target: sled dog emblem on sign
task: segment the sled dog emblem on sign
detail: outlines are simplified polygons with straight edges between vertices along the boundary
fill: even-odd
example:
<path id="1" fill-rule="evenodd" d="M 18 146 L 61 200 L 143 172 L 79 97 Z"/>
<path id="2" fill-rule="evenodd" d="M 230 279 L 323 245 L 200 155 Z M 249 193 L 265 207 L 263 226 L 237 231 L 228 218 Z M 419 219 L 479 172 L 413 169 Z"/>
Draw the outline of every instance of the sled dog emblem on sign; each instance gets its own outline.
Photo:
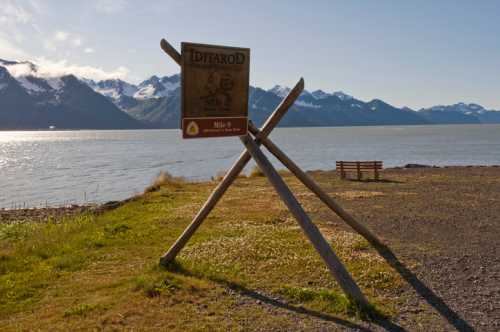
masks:
<path id="1" fill-rule="evenodd" d="M 182 59 L 181 74 L 182 78 L 181 91 L 181 125 L 184 138 L 220 137 L 225 136 L 241 136 L 247 134 L 248 126 L 249 63 L 250 59 L 250 49 L 190 43 L 184 42 L 181 45 L 181 55 Z"/>

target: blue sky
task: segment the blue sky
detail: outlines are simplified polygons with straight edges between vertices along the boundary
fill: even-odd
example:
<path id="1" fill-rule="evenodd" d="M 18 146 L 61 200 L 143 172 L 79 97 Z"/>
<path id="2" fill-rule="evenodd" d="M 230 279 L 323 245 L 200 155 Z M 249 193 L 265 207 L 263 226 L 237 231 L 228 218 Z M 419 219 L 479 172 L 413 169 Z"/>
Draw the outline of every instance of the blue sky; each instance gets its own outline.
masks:
<path id="1" fill-rule="evenodd" d="M 251 84 L 266 88 L 278 84 L 291 86 L 303 75 L 308 90 L 343 91 L 363 100 L 379 98 L 397 106 L 408 106 L 416 109 L 439 104 L 449 104 L 461 101 L 478 103 L 488 108 L 500 109 L 500 1 L 280 1 L 193 1 L 189 0 L 177 1 L 90 0 L 86 1 L 52 0 L 0 0 L 0 58 L 33 60 L 53 73 L 72 72 L 98 79 L 116 77 L 137 82 L 154 74 L 161 75 L 177 73 L 179 69 L 159 48 L 159 41 L 163 36 L 178 48 L 181 41 L 189 41 L 247 47 L 251 48 Z"/>

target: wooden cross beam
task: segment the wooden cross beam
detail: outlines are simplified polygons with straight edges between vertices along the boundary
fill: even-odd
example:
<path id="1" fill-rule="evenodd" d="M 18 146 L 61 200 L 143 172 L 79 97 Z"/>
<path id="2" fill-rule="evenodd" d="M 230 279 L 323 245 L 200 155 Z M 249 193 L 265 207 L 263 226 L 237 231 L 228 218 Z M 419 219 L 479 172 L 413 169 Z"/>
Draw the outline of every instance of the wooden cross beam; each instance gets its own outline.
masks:
<path id="1" fill-rule="evenodd" d="M 359 304 L 366 307 L 369 304 L 365 297 L 340 260 L 334 252 L 317 227 L 312 222 L 309 217 L 279 174 L 252 138 L 248 135 L 240 138 L 243 143 L 259 167 L 266 176 L 299 224 L 303 231 L 326 264 L 332 275 L 337 281 L 345 293 L 350 296 Z"/>
<path id="2" fill-rule="evenodd" d="M 358 222 L 344 210 L 332 199 L 267 137 L 276 126 L 304 89 L 304 81 L 302 77 L 266 121 L 260 131 L 250 121 L 249 125 L 250 131 L 255 137 L 255 141 L 249 134 L 239 137 L 246 148 L 209 197 L 198 213 L 181 235 L 165 254 L 160 259 L 160 264 L 166 266 L 173 261 L 178 253 L 186 244 L 245 166 L 252 157 L 266 176 L 299 224 L 303 231 L 324 261 L 332 275 L 337 281 L 347 296 L 363 307 L 368 307 L 369 303 L 342 263 L 318 229 L 311 220 L 286 184 L 259 147 L 262 143 L 311 190 L 347 223 L 374 245 L 383 245 L 368 229 Z M 160 47 L 180 65 L 182 64 L 182 56 L 166 40 L 162 39 Z"/>
<path id="3" fill-rule="evenodd" d="M 190 224 L 176 241 L 164 255 L 160 259 L 160 264 L 166 266 L 173 261 L 178 253 L 184 246 L 202 223 L 243 169 L 250 160 L 251 156 L 249 152 L 245 150 L 227 173 L 222 180 L 216 187 L 205 203 Z M 275 110 L 269 117 L 263 126 L 259 136 L 264 139 L 274 128 L 279 122 L 286 112 L 303 90 L 304 86 L 304 82 L 302 77 L 295 86 Z M 258 137 L 255 142 L 260 145 L 260 140 Z"/>
<path id="4" fill-rule="evenodd" d="M 346 211 L 332 198 L 316 184 L 312 178 L 308 175 L 296 164 L 276 145 L 267 137 L 262 137 L 259 129 L 250 121 L 249 124 L 249 130 L 255 137 L 259 137 L 263 145 L 284 165 L 309 189 L 335 213 L 358 233 L 361 235 L 374 246 L 384 247 L 384 244 L 367 228 L 362 224 L 356 220 Z"/>

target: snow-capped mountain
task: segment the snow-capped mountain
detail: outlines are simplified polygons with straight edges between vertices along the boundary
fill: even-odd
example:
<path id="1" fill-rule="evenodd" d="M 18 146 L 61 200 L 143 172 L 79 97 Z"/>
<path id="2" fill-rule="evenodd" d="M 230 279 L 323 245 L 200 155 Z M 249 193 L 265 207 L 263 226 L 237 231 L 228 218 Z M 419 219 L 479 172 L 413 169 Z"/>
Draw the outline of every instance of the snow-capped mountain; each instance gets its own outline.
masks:
<path id="1" fill-rule="evenodd" d="M 324 99 L 330 96 L 332 95 L 325 92 L 322 90 L 316 90 L 311 93 L 311 95 L 316 99 Z"/>
<path id="2" fill-rule="evenodd" d="M 467 123 L 500 122 L 500 112 L 494 112 L 488 111 L 478 104 L 466 104 L 462 103 L 446 106 L 437 106 L 416 112 L 408 107 L 397 108 L 379 99 L 375 99 L 365 102 L 341 91 L 329 92 L 318 90 L 311 92 L 304 90 L 297 99 L 294 105 L 295 112 L 285 118 L 281 125 L 298 126 L 365 125 L 418 124 L 441 123 Z M 152 126 L 177 128 L 180 115 L 180 74 L 170 76 L 159 77 L 155 75 L 137 85 L 118 80 L 110 80 L 98 82 L 86 81 L 94 90 L 106 96 L 120 108 L 135 118 Z M 249 103 L 250 113 L 256 123 L 264 119 L 277 104 L 292 90 L 288 86 L 275 85 L 272 89 L 266 90 L 250 86 Z"/>
<path id="3" fill-rule="evenodd" d="M 64 81 L 59 77 L 40 77 L 38 74 L 38 68 L 35 64 L 28 62 L 21 62 L 9 61 L 0 59 L 0 65 L 7 70 L 9 76 L 10 74 L 25 91 L 27 93 L 32 96 L 46 96 L 50 95 L 54 99 L 51 101 L 57 101 L 58 93 L 64 86 Z M 3 78 L 6 74 L 4 71 Z"/>
<path id="4" fill-rule="evenodd" d="M 266 91 L 274 94 L 277 96 L 282 98 L 286 96 L 291 90 L 289 87 L 279 85 L 275 85 L 274 87 Z"/>
<path id="5" fill-rule="evenodd" d="M 79 79 L 72 75 L 66 75 L 54 77 L 43 75 L 35 64 L 28 62 L 21 62 L 0 60 L 0 129 L 36 129 L 53 127 L 68 129 L 77 129 L 82 128 L 97 129 L 140 128 L 146 126 L 120 110 L 104 96 L 95 92 Z"/>
<path id="6" fill-rule="evenodd" d="M 135 98 L 140 99 L 156 98 L 167 97 L 174 91 L 180 87 L 180 76 L 181 75 L 177 74 L 170 77 L 166 76 L 161 78 L 154 76 L 142 82 L 138 86 L 138 92 L 134 96 Z"/>
<path id="7" fill-rule="evenodd" d="M 52 126 L 59 128 L 94 128 L 98 129 L 111 128 L 178 128 L 180 116 L 180 74 L 161 77 L 153 76 L 137 85 L 118 79 L 95 81 L 70 75 L 58 76 L 46 76 L 34 63 L 0 60 L 0 129 L 37 129 Z M 451 123 L 500 123 L 500 112 L 487 110 L 477 104 L 460 103 L 446 106 L 442 105 L 416 111 L 406 107 L 398 108 L 378 99 L 366 102 L 340 91 L 330 93 L 320 90 L 310 91 L 304 90 L 281 122 L 280 126 L 341 126 L 364 125 L 393 125 Z M 290 91 L 289 87 L 277 85 L 267 91 L 251 85 L 249 93 L 249 116 L 257 124 L 261 124 Z"/>
<path id="8" fill-rule="evenodd" d="M 333 95 L 341 99 L 342 100 L 348 100 L 353 99 L 353 97 L 341 91 L 336 91 L 338 92 L 334 92 Z"/>
<path id="9" fill-rule="evenodd" d="M 457 124 L 480 123 L 500 123 L 500 111 L 487 110 L 480 105 L 473 103 L 466 104 L 466 103 L 461 102 L 453 105 L 440 105 L 422 109 L 417 112 L 432 123 L 441 124 Z"/>
<path id="10" fill-rule="evenodd" d="M 353 99 L 353 97 L 341 91 L 337 91 L 332 93 L 328 93 L 322 90 L 316 90 L 312 92 L 309 92 L 305 89 L 301 95 L 309 95 L 313 97 L 313 99 L 319 100 L 327 98 L 333 96 L 335 96 L 342 100 L 348 100 Z M 280 85 L 276 85 L 267 91 L 276 95 L 282 98 L 286 96 L 290 91 L 291 89 L 288 87 Z"/>
<path id="11" fill-rule="evenodd" d="M 132 97 L 138 92 L 137 86 L 131 84 L 119 79 L 112 79 L 95 82 L 92 80 L 88 80 L 84 79 L 82 80 L 91 87 L 97 92 L 109 98 L 114 100 L 118 100 L 121 96 L 125 96 Z"/>
<path id="12" fill-rule="evenodd" d="M 467 115 L 476 114 L 480 114 L 488 111 L 485 108 L 480 105 L 473 103 L 466 104 L 466 103 L 461 102 L 456 104 L 450 105 L 440 105 L 434 106 L 426 109 L 422 109 L 419 111 L 430 111 L 453 112 L 457 112 L 462 113 Z"/>
<path id="13" fill-rule="evenodd" d="M 92 80 L 83 79 L 83 81 L 91 87 L 95 91 L 107 97 L 120 108 L 125 109 L 135 106 L 138 101 L 167 97 L 171 95 L 174 91 L 180 87 L 180 74 L 169 76 L 165 76 L 161 78 L 155 75 L 137 85 L 132 84 L 118 79 L 100 81 L 96 82 Z"/>

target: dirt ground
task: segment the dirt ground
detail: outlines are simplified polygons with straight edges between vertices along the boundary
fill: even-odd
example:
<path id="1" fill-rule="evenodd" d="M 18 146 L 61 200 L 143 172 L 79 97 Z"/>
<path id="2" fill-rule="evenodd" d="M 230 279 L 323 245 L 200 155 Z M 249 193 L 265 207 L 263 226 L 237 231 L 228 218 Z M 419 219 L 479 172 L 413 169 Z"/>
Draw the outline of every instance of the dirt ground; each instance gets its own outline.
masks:
<path id="1" fill-rule="evenodd" d="M 346 208 L 359 220 L 364 222 L 389 245 L 390 251 L 382 253 L 407 282 L 408 290 L 419 295 L 398 309 L 400 313 L 395 322 L 409 330 L 458 331 L 500 331 L 500 167 L 449 167 L 447 168 L 401 169 L 384 170 L 382 182 L 369 182 L 347 181 L 340 187 L 333 179 L 335 172 L 313 172 L 314 177 Z M 338 218 L 334 217 L 317 203 L 316 218 L 330 219 L 340 227 L 346 227 Z M 426 319 L 421 322 L 415 321 L 415 314 Z M 405 262 L 417 262 L 416 266 L 408 267 Z"/>

